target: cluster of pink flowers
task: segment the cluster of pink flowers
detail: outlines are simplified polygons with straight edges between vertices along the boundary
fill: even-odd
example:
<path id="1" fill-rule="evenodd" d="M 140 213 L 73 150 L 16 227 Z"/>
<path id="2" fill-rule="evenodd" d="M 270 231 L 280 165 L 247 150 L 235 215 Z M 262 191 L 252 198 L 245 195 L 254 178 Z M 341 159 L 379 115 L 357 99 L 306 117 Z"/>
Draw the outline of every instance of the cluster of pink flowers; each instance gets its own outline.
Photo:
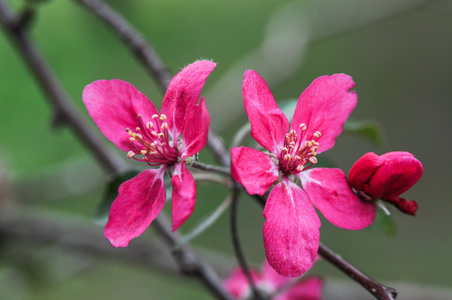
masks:
<path id="1" fill-rule="evenodd" d="M 423 170 L 420 162 L 407 152 L 392 152 L 379 156 L 368 152 L 351 167 L 349 181 L 342 170 L 334 168 L 314 168 L 319 154 L 332 148 L 348 117 L 358 102 L 352 78 L 344 73 L 319 77 L 300 95 L 291 124 L 278 107 L 266 83 L 257 72 L 250 70 L 245 73 L 243 83 L 243 96 L 245 109 L 251 124 L 251 136 L 264 148 L 264 152 L 243 146 L 231 149 L 231 175 L 251 194 L 263 195 L 271 188 L 263 213 L 266 220 L 263 230 L 265 251 L 269 265 L 280 275 L 294 277 L 302 275 L 312 266 L 318 252 L 320 220 L 315 209 L 319 210 L 329 222 L 341 228 L 357 230 L 372 224 L 376 214 L 375 200 L 380 199 L 393 204 L 403 212 L 414 215 L 418 204 L 398 197 L 420 179 Z M 198 61 L 185 68 L 173 78 L 163 100 L 160 114 L 151 101 L 130 84 L 120 80 L 99 80 L 88 85 L 83 92 L 83 99 L 90 115 L 104 135 L 120 149 L 127 152 L 128 157 L 158 168 L 148 169 L 120 186 L 118 196 L 112 205 L 104 235 L 115 247 L 126 247 L 133 238 L 142 234 L 163 208 L 166 198 L 164 175 L 168 171 L 172 184 L 172 209 L 173 231 L 179 228 L 191 214 L 194 208 L 196 193 L 195 181 L 185 165 L 188 159 L 202 149 L 206 143 L 210 119 L 204 99 L 199 97 L 206 79 L 215 67 L 212 61 Z M 266 283 L 277 289 L 283 280 L 264 264 L 262 275 L 254 275 L 257 281 Z M 243 281 L 243 275 L 237 270 L 227 282 L 228 289 L 238 298 L 243 298 L 245 287 L 237 288 L 236 282 Z M 296 299 L 287 296 L 277 299 Z M 315 291 L 320 284 L 315 280 Z"/>

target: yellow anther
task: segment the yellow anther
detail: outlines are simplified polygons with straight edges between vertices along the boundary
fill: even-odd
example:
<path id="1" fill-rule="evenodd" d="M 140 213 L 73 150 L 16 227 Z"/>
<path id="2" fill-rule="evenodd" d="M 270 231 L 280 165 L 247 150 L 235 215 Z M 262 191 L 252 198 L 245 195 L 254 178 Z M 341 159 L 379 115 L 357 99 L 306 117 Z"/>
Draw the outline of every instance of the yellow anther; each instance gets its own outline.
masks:
<path id="1" fill-rule="evenodd" d="M 146 125 L 147 130 L 148 129 L 152 129 L 154 125 L 153 124 L 152 122 L 148 122 Z"/>
<path id="2" fill-rule="evenodd" d="M 144 155 L 148 152 L 145 150 L 141 150 L 141 154 Z"/>
<path id="3" fill-rule="evenodd" d="M 161 120 L 163 121 L 166 120 L 166 115 L 165 114 L 161 114 L 160 119 Z"/>
<path id="4" fill-rule="evenodd" d="M 129 151 L 127 154 L 127 156 L 129 159 L 136 155 L 133 151 Z"/>

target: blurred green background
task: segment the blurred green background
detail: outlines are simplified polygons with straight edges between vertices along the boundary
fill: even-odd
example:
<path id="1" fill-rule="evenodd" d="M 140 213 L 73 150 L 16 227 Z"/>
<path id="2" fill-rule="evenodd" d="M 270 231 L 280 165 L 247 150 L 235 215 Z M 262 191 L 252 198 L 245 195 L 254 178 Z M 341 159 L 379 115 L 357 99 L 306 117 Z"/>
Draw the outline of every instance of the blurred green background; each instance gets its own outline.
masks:
<path id="1" fill-rule="evenodd" d="M 401 149 L 413 153 L 424 165 L 424 178 L 403 196 L 419 203 L 418 215 L 413 218 L 393 210 L 397 231 L 395 236 L 387 236 L 370 229 L 355 232 L 338 229 L 322 219 L 321 240 L 372 277 L 401 291 L 398 299 L 414 299 L 409 295 L 415 291 L 424 299 L 451 299 L 452 202 L 447 194 L 451 185 L 452 162 L 450 158 L 452 119 L 452 2 L 446 1 L 398 0 L 239 1 L 175 0 L 164 1 L 116 0 L 107 2 L 123 14 L 154 46 L 174 74 L 184 66 L 200 58 L 211 59 L 219 64 L 209 78 L 203 91 L 212 119 L 212 126 L 229 144 L 235 131 L 246 123 L 241 96 L 241 81 L 245 69 L 255 69 L 266 80 L 277 100 L 296 98 L 312 80 L 321 75 L 343 72 L 354 77 L 359 103 L 352 115 L 353 120 L 375 120 L 384 131 L 384 143 L 379 145 L 349 134 L 342 134 L 333 149 L 322 155 L 346 172 L 361 155 L 372 150 L 378 154 Z M 103 231 L 93 220 L 107 177 L 69 129 L 52 130 L 53 111 L 23 61 L 2 30 L 0 37 L 0 194 L 2 207 L 16 207 L 50 216 L 69 216 Z M 0 242 L 0 299 L 211 299 L 199 282 L 107 259 L 99 259 L 61 249 L 56 245 L 28 248 L 22 245 Z M 93 127 L 80 98 L 84 86 L 95 80 L 119 78 L 132 83 L 159 107 L 163 97 L 152 80 L 113 32 L 90 12 L 72 0 L 48 0 L 37 6 L 37 14 L 29 31 L 80 110 Z M 264 257 L 262 242 L 263 217 L 259 206 L 244 195 L 240 204 L 240 229 L 246 255 L 253 264 L 259 266 Z M 229 268 L 234 265 L 229 230 L 229 216 L 225 213 L 216 224 L 194 241 L 193 245 L 220 253 Z M 321 274 L 326 280 L 325 298 L 338 300 L 338 289 L 345 295 L 352 292 L 360 299 L 373 299 L 326 262 L 320 261 L 309 274 Z M 198 220 L 216 208 L 228 193 L 226 189 L 210 184 L 199 186 L 195 213 L 180 231 L 187 232 L 197 224 Z M 203 150 L 200 161 L 211 161 L 209 154 Z M 110 144 L 112 151 L 126 159 L 126 155 Z M 21 8 L 23 1 L 11 0 L 9 4 Z M 151 232 L 138 239 L 153 238 Z"/>

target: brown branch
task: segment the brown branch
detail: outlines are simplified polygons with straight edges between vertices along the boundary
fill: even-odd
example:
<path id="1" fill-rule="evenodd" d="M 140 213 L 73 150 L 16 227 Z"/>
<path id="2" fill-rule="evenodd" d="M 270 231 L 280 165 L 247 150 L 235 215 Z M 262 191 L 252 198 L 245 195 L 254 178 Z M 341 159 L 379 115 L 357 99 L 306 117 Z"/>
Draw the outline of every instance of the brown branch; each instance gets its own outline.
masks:
<path id="1" fill-rule="evenodd" d="M 48 100 L 55 110 L 56 115 L 56 119 L 62 121 L 70 127 L 78 137 L 88 148 L 108 173 L 115 173 L 124 168 L 125 166 L 122 161 L 117 159 L 104 145 L 98 134 L 92 132 L 91 127 L 87 125 L 81 114 L 79 113 L 63 87 L 32 40 L 26 33 L 21 25 L 21 20 L 19 16 L 11 10 L 4 0 L 0 0 L 0 23 L 33 74 L 39 85 L 46 95 Z"/>
<path id="2" fill-rule="evenodd" d="M 367 290 L 376 298 L 382 300 L 394 300 L 397 296 L 397 291 L 394 289 L 377 282 L 355 267 L 349 263 L 340 256 L 324 245 L 320 242 L 318 253 L 325 259 L 337 267 L 348 276 L 363 286 Z"/>
<path id="3" fill-rule="evenodd" d="M 114 30 L 135 55 L 158 84 L 163 94 L 165 93 L 167 87 L 172 79 L 172 75 L 159 57 L 155 50 L 142 36 L 126 19 L 107 4 L 105 2 L 97 0 L 74 0 L 83 5 L 95 14 L 103 21 L 114 29 Z"/>

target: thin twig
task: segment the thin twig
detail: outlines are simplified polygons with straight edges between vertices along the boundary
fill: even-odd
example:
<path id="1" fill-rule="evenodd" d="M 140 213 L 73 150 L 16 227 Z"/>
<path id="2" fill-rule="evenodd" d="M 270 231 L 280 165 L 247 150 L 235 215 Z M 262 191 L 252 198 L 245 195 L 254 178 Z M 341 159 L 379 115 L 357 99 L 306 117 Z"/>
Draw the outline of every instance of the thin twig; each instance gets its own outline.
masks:
<path id="1" fill-rule="evenodd" d="M 251 124 L 248 122 L 239 129 L 233 138 L 231 145 L 231 148 L 238 147 L 239 147 L 242 141 L 246 136 L 248 134 L 251 132 Z"/>
<path id="2" fill-rule="evenodd" d="M 105 2 L 97 0 L 74 0 L 83 5 L 95 14 L 103 21 L 113 28 L 114 30 L 140 61 L 157 83 L 163 95 L 172 78 L 171 74 L 158 55 L 155 50 L 131 24 L 120 14 L 113 9 Z"/>
<path id="3" fill-rule="evenodd" d="M 108 173 L 115 173 L 125 168 L 125 164 L 109 151 L 104 145 L 98 134 L 95 134 L 87 124 L 82 116 L 78 111 L 55 75 L 34 43 L 26 33 L 21 25 L 19 16 L 11 10 L 4 0 L 0 0 L 0 22 L 6 32 L 14 44 L 46 95 L 49 101 L 55 110 L 57 120 L 61 120 L 71 128 L 78 137 L 88 148 Z"/>
<path id="4" fill-rule="evenodd" d="M 231 210 L 230 219 L 231 233 L 232 243 L 235 255 L 242 270 L 246 278 L 251 289 L 253 295 L 252 299 L 257 300 L 265 299 L 263 295 L 259 292 L 253 279 L 251 274 L 250 269 L 245 258 L 241 245 L 238 232 L 238 218 L 237 214 L 238 210 L 238 201 L 239 189 L 236 187 L 234 187 L 232 197 Z"/>
<path id="5" fill-rule="evenodd" d="M 380 300 L 394 300 L 397 295 L 397 291 L 394 289 L 377 282 L 355 267 L 349 263 L 340 256 L 324 245 L 320 242 L 318 253 L 325 259 L 336 266 L 351 278 L 359 283 L 367 290 L 376 298 Z"/>
<path id="6" fill-rule="evenodd" d="M 208 171 L 217 173 L 225 175 L 230 176 L 230 173 L 229 168 L 211 165 L 204 164 L 196 161 L 193 161 L 189 166 L 203 171 Z"/>

